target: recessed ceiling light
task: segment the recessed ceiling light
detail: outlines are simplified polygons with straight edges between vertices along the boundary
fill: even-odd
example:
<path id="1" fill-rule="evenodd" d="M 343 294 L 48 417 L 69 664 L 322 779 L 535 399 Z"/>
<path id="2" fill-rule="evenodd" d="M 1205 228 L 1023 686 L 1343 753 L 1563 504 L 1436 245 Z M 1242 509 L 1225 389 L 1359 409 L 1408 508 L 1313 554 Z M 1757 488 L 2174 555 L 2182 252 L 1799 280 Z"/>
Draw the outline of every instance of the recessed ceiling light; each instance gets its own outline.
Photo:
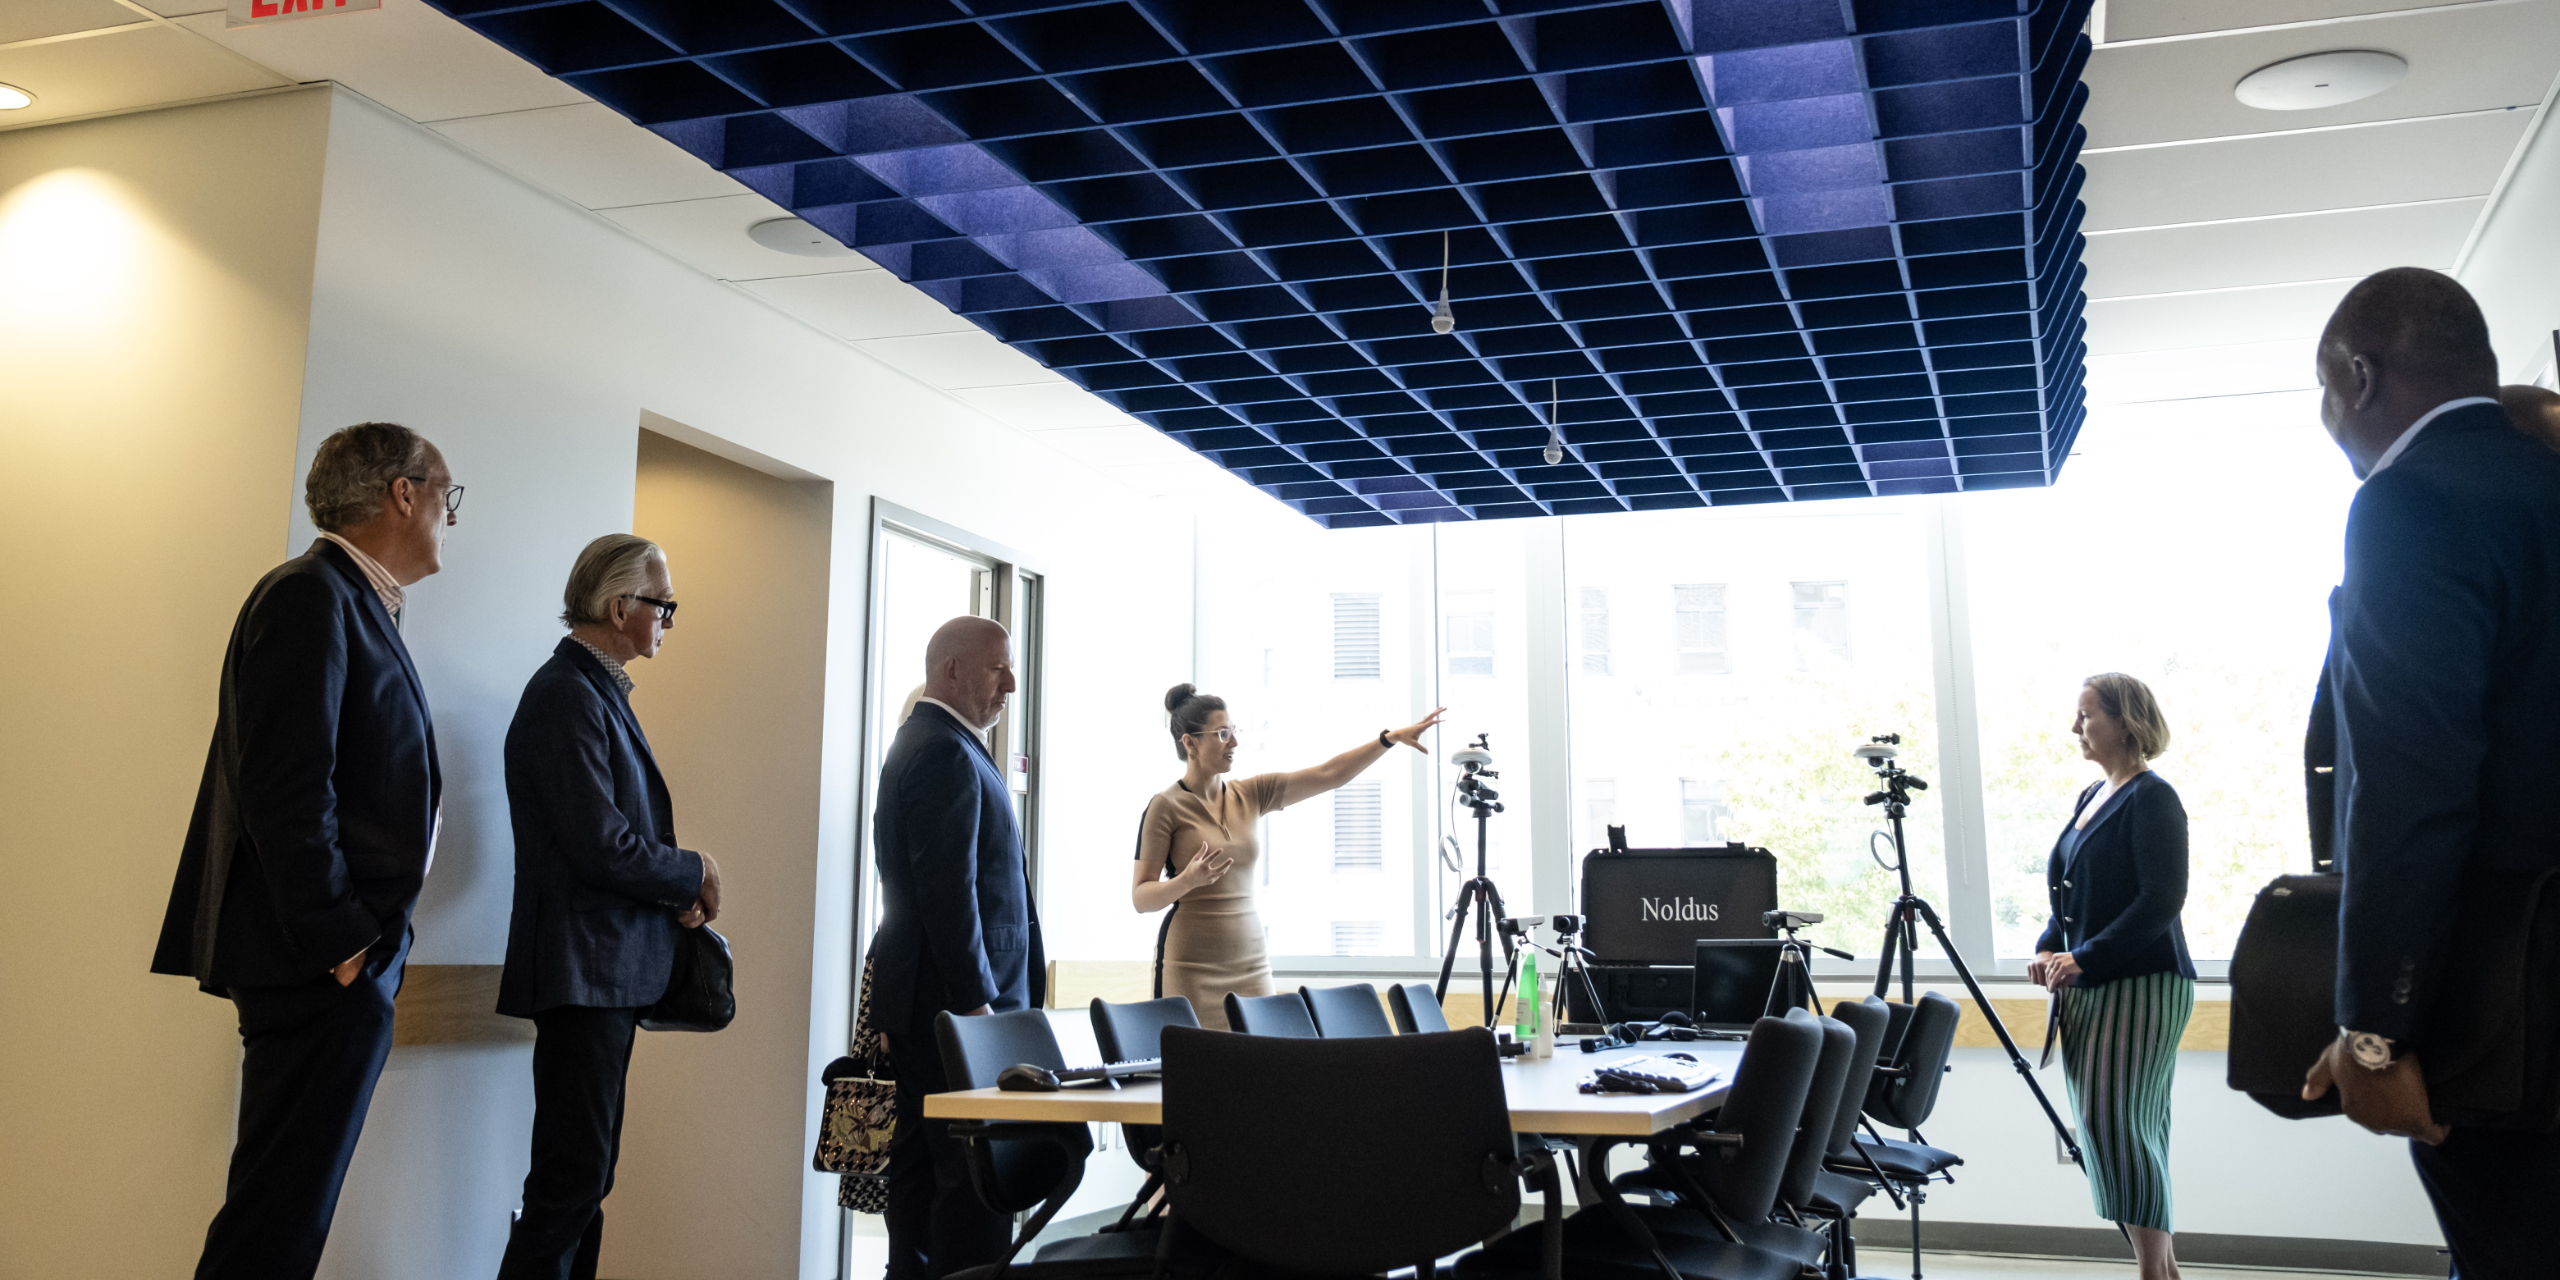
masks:
<path id="1" fill-rule="evenodd" d="M 0 110 L 16 110 L 31 106 L 34 100 L 34 95 L 27 91 L 12 85 L 0 83 Z"/>
<path id="2" fill-rule="evenodd" d="M 2239 81 L 2234 91 L 2240 103 L 2260 109 L 2283 111 L 2317 109 L 2350 103 L 2381 93 L 2399 82 L 2408 71 L 2405 59 L 2379 50 L 2336 50 L 2293 58 L 2260 68 Z"/>
<path id="3" fill-rule="evenodd" d="M 748 236 L 760 245 L 783 253 L 816 258 L 836 258 L 853 256 L 854 251 L 847 248 L 827 233 L 799 217 L 780 217 L 757 222 L 748 228 Z"/>

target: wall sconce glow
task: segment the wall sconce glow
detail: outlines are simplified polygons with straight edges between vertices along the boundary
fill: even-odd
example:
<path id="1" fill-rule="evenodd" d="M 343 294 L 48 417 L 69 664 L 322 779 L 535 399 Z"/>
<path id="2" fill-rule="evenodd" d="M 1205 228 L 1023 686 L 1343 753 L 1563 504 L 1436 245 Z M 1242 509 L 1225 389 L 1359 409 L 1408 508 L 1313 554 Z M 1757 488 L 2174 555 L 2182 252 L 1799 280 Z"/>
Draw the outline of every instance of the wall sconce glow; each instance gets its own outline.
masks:
<path id="1" fill-rule="evenodd" d="M 152 233 L 114 179 L 90 170 L 68 169 L 48 173 L 0 195 L 0 321 L 53 325 L 124 313 L 139 278 Z"/>
<path id="2" fill-rule="evenodd" d="M 4 83 L 0 83 L 0 111 L 25 109 L 33 104 L 34 95 L 23 89 Z"/>
<path id="3" fill-rule="evenodd" d="M 2265 66 L 2244 77 L 2235 87 L 2235 96 L 2245 105 L 2265 110 L 2286 111 L 2307 110 L 2341 105 L 2377 95 L 2397 84 L 2407 74 L 2407 62 L 2397 55 L 2377 50 L 2335 50 L 2298 57 Z"/>

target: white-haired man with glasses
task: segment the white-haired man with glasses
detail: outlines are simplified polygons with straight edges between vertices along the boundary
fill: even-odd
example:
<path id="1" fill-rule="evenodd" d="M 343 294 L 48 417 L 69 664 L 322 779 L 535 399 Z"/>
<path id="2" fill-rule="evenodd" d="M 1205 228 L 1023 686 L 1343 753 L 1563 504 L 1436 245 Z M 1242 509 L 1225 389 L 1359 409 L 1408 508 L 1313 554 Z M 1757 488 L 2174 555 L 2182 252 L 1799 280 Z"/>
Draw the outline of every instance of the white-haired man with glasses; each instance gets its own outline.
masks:
<path id="1" fill-rule="evenodd" d="M 721 882 L 714 859 L 676 845 L 670 795 L 632 708 L 627 664 L 657 655 L 678 610 L 666 557 L 656 543 L 616 533 L 594 540 L 576 558 L 563 593 L 568 632 L 527 685 L 506 739 L 504 757 L 516 859 L 514 903 L 497 1012 L 535 1022 L 533 1149 L 521 1205 L 498 1272 L 502 1280 L 594 1280 L 600 1248 L 603 1200 L 611 1188 L 638 1014 L 665 994 L 681 929 L 700 927 L 719 914 Z"/>
<path id="2" fill-rule="evenodd" d="M 221 669 L 216 727 L 151 970 L 195 978 L 201 989 L 234 1002 L 244 1045 L 237 1130 L 224 1204 L 210 1225 L 196 1280 L 296 1280 L 314 1275 L 346 1171 L 392 1040 L 393 1008 L 411 938 L 410 917 L 432 859 L 441 783 L 428 704 L 398 627 L 406 588 L 435 573 L 462 494 L 436 447 L 404 426 L 368 422 L 337 431 L 319 446 L 305 482 L 305 504 L 321 538 L 258 581 L 237 619 Z"/>

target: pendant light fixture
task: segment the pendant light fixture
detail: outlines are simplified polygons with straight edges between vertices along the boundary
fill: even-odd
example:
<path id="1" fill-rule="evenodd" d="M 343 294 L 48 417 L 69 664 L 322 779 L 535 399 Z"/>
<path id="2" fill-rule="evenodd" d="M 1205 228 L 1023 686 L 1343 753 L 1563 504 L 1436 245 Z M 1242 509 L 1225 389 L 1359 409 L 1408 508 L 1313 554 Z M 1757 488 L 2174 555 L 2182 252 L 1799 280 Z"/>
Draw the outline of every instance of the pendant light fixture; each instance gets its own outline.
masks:
<path id="1" fill-rule="evenodd" d="M 1551 380 L 1551 399 L 1549 416 L 1550 436 L 1543 453 L 1544 461 L 1550 465 L 1560 464 L 1564 456 L 1564 443 L 1561 435 L 1558 414 L 1559 401 L 1556 381 Z"/>
<path id="2" fill-rule="evenodd" d="M 1436 334 L 1445 336 L 1454 332 L 1455 321 L 1450 302 L 1449 285 L 1451 253 L 1450 233 L 1444 229 L 1444 254 L 1443 277 L 1438 301 L 1431 320 L 1431 327 Z"/>

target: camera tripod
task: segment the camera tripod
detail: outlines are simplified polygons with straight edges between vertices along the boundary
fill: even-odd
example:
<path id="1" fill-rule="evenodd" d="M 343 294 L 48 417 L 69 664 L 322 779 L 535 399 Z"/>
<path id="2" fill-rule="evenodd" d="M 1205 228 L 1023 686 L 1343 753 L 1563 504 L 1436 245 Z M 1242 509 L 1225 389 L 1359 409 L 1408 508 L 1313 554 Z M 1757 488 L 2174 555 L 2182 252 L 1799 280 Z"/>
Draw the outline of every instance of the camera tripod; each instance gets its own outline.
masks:
<path id="1" fill-rule="evenodd" d="M 1435 991 L 1435 1000 L 1444 1002 L 1470 913 L 1474 913 L 1483 993 L 1483 1026 L 1494 1028 L 1498 1015 L 1493 956 L 1494 937 L 1500 932 L 1506 969 L 1517 961 L 1511 932 L 1494 927 L 1506 914 L 1500 893 L 1487 873 L 1488 824 L 1490 815 L 1504 811 L 1497 792 L 1482 781 L 1500 776 L 1491 769 L 1492 759 L 1487 743 L 1490 734 L 1479 734 L 1477 741 L 1450 758 L 1464 770 L 1457 784 L 1458 796 L 1474 816 L 1477 825 L 1475 874 L 1461 886 L 1452 914 L 1454 920 Z"/>
<path id="2" fill-rule="evenodd" d="M 1885 789 L 1864 797 L 1867 805 L 1883 805 L 1895 854 L 1894 870 L 1899 878 L 1900 894 L 1890 905 L 1873 994 L 1884 998 L 1899 967 L 1903 1003 L 1914 1000 L 1914 957 L 1921 923 L 1927 927 L 2022 1080 L 2041 1107 L 2076 1167 L 2087 1168 L 2074 1134 L 2041 1087 L 2029 1065 L 1954 944 L 1936 910 L 1913 890 L 1905 843 L 1904 826 L 1912 789 L 1926 790 L 1927 783 L 1894 764 L 1899 735 L 1887 733 L 1858 748 L 1856 754 L 1873 767 Z"/>
<path id="3" fill-rule="evenodd" d="M 1825 917 L 1820 913 L 1774 910 L 1763 913 L 1761 923 L 1784 934 L 1777 972 L 1765 1007 L 1768 1016 L 1783 1016 L 1784 1011 L 1802 1007 L 1819 1016 L 1825 1013 L 1815 990 L 1810 964 L 1812 952 L 1818 950 L 1842 960 L 1854 962 L 1856 957 L 1851 953 L 1804 940 L 1797 935 L 1804 927 L 1822 923 Z"/>

